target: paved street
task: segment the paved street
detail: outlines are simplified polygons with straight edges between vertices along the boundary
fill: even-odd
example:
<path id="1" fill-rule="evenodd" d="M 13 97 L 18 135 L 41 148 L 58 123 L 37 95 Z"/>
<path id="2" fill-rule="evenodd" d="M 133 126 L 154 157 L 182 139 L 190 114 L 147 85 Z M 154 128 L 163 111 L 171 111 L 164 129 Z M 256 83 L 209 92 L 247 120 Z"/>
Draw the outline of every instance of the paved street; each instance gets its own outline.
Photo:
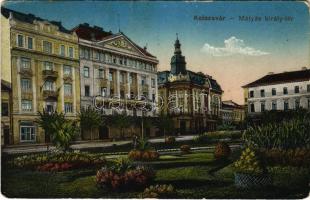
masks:
<path id="1" fill-rule="evenodd" d="M 131 140 L 127 140 L 125 141 L 121 141 L 107 142 L 99 141 L 83 142 L 71 145 L 71 148 L 77 150 L 87 149 L 94 148 L 101 148 L 113 146 L 114 144 L 118 145 L 122 145 L 127 144 L 132 142 Z M 26 153 L 43 152 L 47 150 L 47 146 L 45 145 L 28 145 L 30 146 L 24 145 L 20 146 L 18 145 L 14 145 L 16 146 L 11 146 L 3 148 L 2 152 L 10 154 Z M 195 136 L 194 135 L 191 135 L 187 136 L 182 136 L 176 137 L 176 141 L 188 141 L 192 140 Z M 164 142 L 164 138 L 154 138 L 149 140 L 150 142 L 155 143 L 160 143 Z M 48 148 L 51 150 L 55 149 L 55 147 L 51 146 Z"/>

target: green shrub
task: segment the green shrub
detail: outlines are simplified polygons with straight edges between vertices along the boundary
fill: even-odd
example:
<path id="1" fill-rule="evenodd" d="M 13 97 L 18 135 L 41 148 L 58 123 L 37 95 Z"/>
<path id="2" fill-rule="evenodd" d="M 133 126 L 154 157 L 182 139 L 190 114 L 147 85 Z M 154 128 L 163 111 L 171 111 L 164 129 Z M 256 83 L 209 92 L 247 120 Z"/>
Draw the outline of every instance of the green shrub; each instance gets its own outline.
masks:
<path id="1" fill-rule="evenodd" d="M 183 145 L 180 147 L 181 153 L 186 154 L 190 153 L 191 147 L 188 145 Z"/>
<path id="2" fill-rule="evenodd" d="M 286 150 L 276 149 L 269 149 L 261 150 L 262 155 L 268 165 L 280 165 L 285 166 L 290 165 L 288 166 L 306 167 L 310 167 L 310 149 L 302 148 L 299 148 L 295 149 L 290 149 Z"/>
<path id="3" fill-rule="evenodd" d="M 160 199 L 175 198 L 176 196 L 176 191 L 174 187 L 170 184 L 170 185 L 163 184 L 165 185 L 157 185 L 153 186 L 153 185 L 148 188 L 147 187 L 144 191 L 140 196 L 140 198 L 162 198 Z"/>
<path id="4" fill-rule="evenodd" d="M 206 132 L 200 135 L 195 137 L 194 140 L 197 143 L 206 143 L 214 141 L 217 141 L 223 139 L 227 139 L 232 140 L 241 139 L 242 137 L 242 132 L 240 131 L 219 131 L 215 132 Z"/>
<path id="5" fill-rule="evenodd" d="M 309 168 L 292 167 L 290 166 L 286 167 L 280 166 L 276 166 L 272 167 L 268 167 L 268 171 L 270 172 L 273 177 L 273 183 L 275 186 L 282 187 L 293 188 L 308 187 L 309 182 L 310 178 L 310 172 Z"/>
<path id="6" fill-rule="evenodd" d="M 231 151 L 231 150 L 228 144 L 224 142 L 219 142 L 215 147 L 214 153 L 214 157 L 217 159 L 228 159 L 229 155 L 230 157 Z"/>
<path id="7" fill-rule="evenodd" d="M 246 148 L 242 153 L 239 159 L 240 160 L 235 161 L 234 164 L 234 168 L 236 172 L 242 173 L 257 174 L 261 174 L 264 172 L 266 172 L 266 170 L 263 166 L 254 150 L 250 149 L 251 148 Z"/>
<path id="8" fill-rule="evenodd" d="M 260 148 L 271 149 L 275 148 L 280 149 L 285 149 L 306 148 L 310 148 L 310 120 L 307 118 L 299 119 L 301 118 L 297 118 L 288 121 L 284 121 L 279 123 L 273 123 L 260 126 L 252 127 L 246 130 L 245 135 L 244 133 L 243 138 L 248 146 L 252 146 Z"/>

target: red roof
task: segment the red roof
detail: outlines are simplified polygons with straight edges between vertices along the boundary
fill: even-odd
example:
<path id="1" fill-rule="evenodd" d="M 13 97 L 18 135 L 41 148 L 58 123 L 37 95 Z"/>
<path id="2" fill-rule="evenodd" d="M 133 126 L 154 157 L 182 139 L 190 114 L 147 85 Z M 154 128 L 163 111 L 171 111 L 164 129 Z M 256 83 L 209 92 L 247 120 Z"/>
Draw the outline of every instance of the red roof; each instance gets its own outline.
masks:
<path id="1" fill-rule="evenodd" d="M 94 40 L 92 39 L 99 40 L 100 40 L 105 37 L 113 35 L 111 31 L 109 32 L 104 31 L 101 27 L 93 26 L 95 27 L 90 27 L 89 24 L 85 23 L 84 24 L 80 24 L 76 27 L 71 30 L 76 33 L 78 37 L 83 39 L 90 40 Z"/>
<path id="2" fill-rule="evenodd" d="M 279 73 L 277 74 L 269 74 L 257 80 L 241 87 L 245 88 L 258 86 L 265 85 L 276 84 L 283 83 L 301 81 L 306 81 L 310 80 L 310 69 L 305 69 L 303 70 L 295 71 Z"/>

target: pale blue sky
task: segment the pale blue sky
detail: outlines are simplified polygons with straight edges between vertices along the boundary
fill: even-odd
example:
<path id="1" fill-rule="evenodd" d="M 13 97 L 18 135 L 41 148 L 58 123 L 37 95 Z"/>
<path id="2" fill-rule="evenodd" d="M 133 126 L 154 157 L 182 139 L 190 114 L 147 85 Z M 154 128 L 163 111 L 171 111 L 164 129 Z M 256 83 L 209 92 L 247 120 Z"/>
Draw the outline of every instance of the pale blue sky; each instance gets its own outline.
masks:
<path id="1" fill-rule="evenodd" d="M 66 28 L 70 29 L 79 24 L 84 22 L 102 27 L 106 30 L 118 31 L 120 21 L 120 30 L 141 46 L 148 44 L 148 50 L 160 60 L 159 69 L 170 69 L 169 62 L 173 52 L 173 45 L 177 31 L 181 42 L 183 53 L 186 57 L 189 69 L 202 71 L 213 75 L 223 87 L 225 92 L 224 99 L 233 99 L 242 104 L 242 91 L 240 86 L 261 76 L 271 71 L 279 72 L 288 70 L 299 69 L 303 66 L 309 66 L 309 17 L 307 5 L 302 2 L 227 2 L 122 2 L 100 1 L 47 1 L 43 2 L 33 1 L 14 2 L 6 1 L 3 6 L 22 12 L 32 13 L 42 18 L 52 20 L 61 21 Z M 238 16 L 293 16 L 293 22 L 242 22 L 238 20 Z M 217 16 L 222 16 L 233 19 L 221 21 L 193 21 L 194 15 Z M 223 49 L 225 40 L 238 42 L 237 46 Z M 215 51 L 225 52 L 225 56 L 213 56 Z M 209 48 L 205 51 L 200 51 L 207 42 Z M 238 40 L 227 40 L 233 37 Z M 238 76 L 238 81 L 234 77 Z"/>

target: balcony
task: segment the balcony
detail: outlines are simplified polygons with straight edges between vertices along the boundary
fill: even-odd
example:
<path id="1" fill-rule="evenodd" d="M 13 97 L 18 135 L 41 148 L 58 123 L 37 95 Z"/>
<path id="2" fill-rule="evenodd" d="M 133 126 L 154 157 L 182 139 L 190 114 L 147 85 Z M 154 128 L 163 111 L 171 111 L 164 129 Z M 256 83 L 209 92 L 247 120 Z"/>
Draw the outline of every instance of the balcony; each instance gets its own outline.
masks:
<path id="1" fill-rule="evenodd" d="M 29 90 L 23 91 L 22 89 L 21 94 L 21 98 L 24 99 L 29 100 L 33 99 L 33 94 L 31 90 Z"/>
<path id="2" fill-rule="evenodd" d="M 108 83 L 108 79 L 100 79 L 99 82 L 100 86 L 103 87 L 107 87 Z"/>
<path id="3" fill-rule="evenodd" d="M 43 93 L 43 98 L 46 99 L 57 99 L 58 97 L 58 92 L 57 91 L 49 90 L 44 90 Z"/>
<path id="4" fill-rule="evenodd" d="M 67 83 L 71 83 L 72 81 L 72 75 L 70 74 L 64 74 L 63 77 L 64 82 Z"/>
<path id="5" fill-rule="evenodd" d="M 30 77 L 34 74 L 33 73 L 31 68 L 21 68 L 19 73 L 23 75 L 25 77 Z"/>
<path id="6" fill-rule="evenodd" d="M 42 73 L 44 78 L 57 79 L 58 76 L 58 72 L 53 70 L 43 70 Z"/>

